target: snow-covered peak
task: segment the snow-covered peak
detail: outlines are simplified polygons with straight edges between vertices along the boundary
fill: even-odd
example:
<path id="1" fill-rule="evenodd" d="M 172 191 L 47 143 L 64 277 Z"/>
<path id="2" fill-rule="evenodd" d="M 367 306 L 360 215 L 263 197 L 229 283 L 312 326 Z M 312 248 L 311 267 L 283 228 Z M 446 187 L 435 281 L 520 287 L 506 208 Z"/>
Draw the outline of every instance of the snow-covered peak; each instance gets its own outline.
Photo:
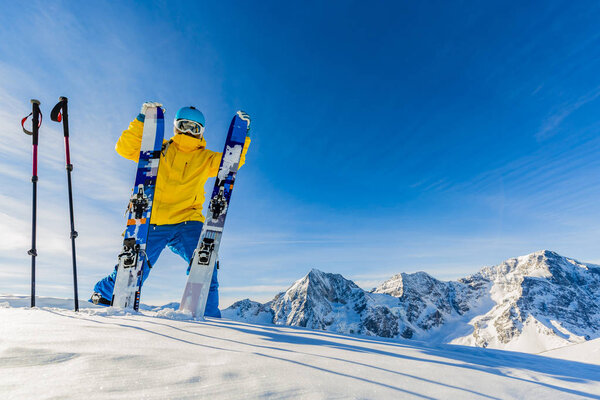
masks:
<path id="1" fill-rule="evenodd" d="M 395 297 L 400 297 L 403 295 L 404 285 L 404 277 L 405 273 L 401 273 L 393 276 L 372 290 L 373 293 L 377 293 L 388 294 Z"/>
<path id="2" fill-rule="evenodd" d="M 336 319 L 335 314 L 343 313 L 345 308 L 351 308 L 364 297 L 364 292 L 352 281 L 345 279 L 342 275 L 323 272 L 317 269 L 312 269 L 306 276 L 296 282 L 285 292 L 278 295 L 268 304 L 273 312 L 273 322 L 277 324 L 283 324 L 300 326 L 319 329 L 329 329 Z"/>
<path id="3" fill-rule="evenodd" d="M 443 285 L 443 283 L 425 272 L 421 271 L 414 273 L 400 273 L 387 280 L 373 290 L 373 293 L 389 294 L 389 295 L 400 298 L 404 295 L 405 290 L 412 290 L 421 293 L 427 293 L 432 291 L 436 286 Z"/>
<path id="4" fill-rule="evenodd" d="M 580 282 L 590 270 L 596 270 L 599 268 L 591 264 L 583 264 L 573 259 L 562 256 L 552 251 L 546 250 L 542 250 L 527 255 L 509 259 L 496 266 L 483 268 L 480 272 L 485 278 L 492 280 L 517 280 L 521 281 L 526 278 L 546 278 L 558 283 L 567 284 Z"/>
<path id="5" fill-rule="evenodd" d="M 306 276 L 296 282 L 285 292 L 284 297 L 292 300 L 305 295 L 312 300 L 325 300 L 331 302 L 344 302 L 353 291 L 360 288 L 353 282 L 346 279 L 340 274 L 326 273 L 317 269 L 313 268 Z"/>

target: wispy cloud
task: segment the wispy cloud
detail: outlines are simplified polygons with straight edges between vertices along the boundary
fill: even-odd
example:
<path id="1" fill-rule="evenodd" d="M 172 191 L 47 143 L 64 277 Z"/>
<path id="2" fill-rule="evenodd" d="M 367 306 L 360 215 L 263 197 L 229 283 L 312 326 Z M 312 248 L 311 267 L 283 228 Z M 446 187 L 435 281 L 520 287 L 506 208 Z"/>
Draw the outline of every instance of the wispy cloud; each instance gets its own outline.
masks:
<path id="1" fill-rule="evenodd" d="M 597 88 L 589 93 L 561 106 L 545 119 L 540 129 L 535 136 L 537 140 L 542 141 L 547 139 L 556 133 L 557 129 L 565 119 L 585 105 L 597 99 L 600 95 L 600 88 Z"/>

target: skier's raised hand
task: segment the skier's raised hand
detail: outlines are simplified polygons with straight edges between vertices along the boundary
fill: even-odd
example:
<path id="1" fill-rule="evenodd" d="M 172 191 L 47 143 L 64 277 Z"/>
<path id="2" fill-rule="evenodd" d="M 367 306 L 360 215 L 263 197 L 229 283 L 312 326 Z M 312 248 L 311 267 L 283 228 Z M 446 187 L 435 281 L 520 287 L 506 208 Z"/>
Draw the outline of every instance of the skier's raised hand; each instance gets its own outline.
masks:
<path id="1" fill-rule="evenodd" d="M 159 107 L 163 110 L 163 114 L 166 111 L 162 104 L 158 102 L 146 102 L 144 103 L 143 104 L 140 113 L 144 115 L 145 115 L 145 113 L 149 107 Z"/>

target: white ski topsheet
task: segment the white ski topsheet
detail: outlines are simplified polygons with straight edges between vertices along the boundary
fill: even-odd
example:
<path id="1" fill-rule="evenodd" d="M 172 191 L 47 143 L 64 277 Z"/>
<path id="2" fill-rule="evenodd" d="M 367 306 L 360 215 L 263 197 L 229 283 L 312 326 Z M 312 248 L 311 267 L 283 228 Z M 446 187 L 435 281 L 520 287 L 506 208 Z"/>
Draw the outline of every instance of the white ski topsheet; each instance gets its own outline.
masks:
<path id="1" fill-rule="evenodd" d="M 221 180 L 225 180 L 228 174 L 233 168 L 237 169 L 237 164 L 239 164 L 241 156 L 243 149 L 243 145 L 226 146 L 222 159 L 222 167 L 219 171 L 217 178 Z"/>

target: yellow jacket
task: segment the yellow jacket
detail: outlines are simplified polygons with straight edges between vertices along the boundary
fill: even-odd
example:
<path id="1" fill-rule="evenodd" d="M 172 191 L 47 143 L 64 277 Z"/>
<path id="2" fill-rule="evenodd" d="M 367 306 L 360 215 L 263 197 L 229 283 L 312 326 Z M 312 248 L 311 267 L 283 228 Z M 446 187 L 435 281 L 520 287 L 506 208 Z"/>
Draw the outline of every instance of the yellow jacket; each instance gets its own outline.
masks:
<path id="1" fill-rule="evenodd" d="M 205 198 L 204 186 L 208 179 L 217 175 L 223 153 L 206 150 L 206 142 L 204 138 L 199 139 L 182 134 L 177 134 L 172 137 L 168 146 L 161 156 L 158 173 L 151 219 L 151 223 L 159 225 L 180 223 L 186 221 L 205 221 L 202 211 Z M 130 160 L 137 162 L 139 157 L 143 131 L 143 123 L 136 118 L 121 135 L 115 147 L 118 154 Z M 246 153 L 251 140 L 247 136 L 241 157 L 240 166 L 244 164 Z"/>

